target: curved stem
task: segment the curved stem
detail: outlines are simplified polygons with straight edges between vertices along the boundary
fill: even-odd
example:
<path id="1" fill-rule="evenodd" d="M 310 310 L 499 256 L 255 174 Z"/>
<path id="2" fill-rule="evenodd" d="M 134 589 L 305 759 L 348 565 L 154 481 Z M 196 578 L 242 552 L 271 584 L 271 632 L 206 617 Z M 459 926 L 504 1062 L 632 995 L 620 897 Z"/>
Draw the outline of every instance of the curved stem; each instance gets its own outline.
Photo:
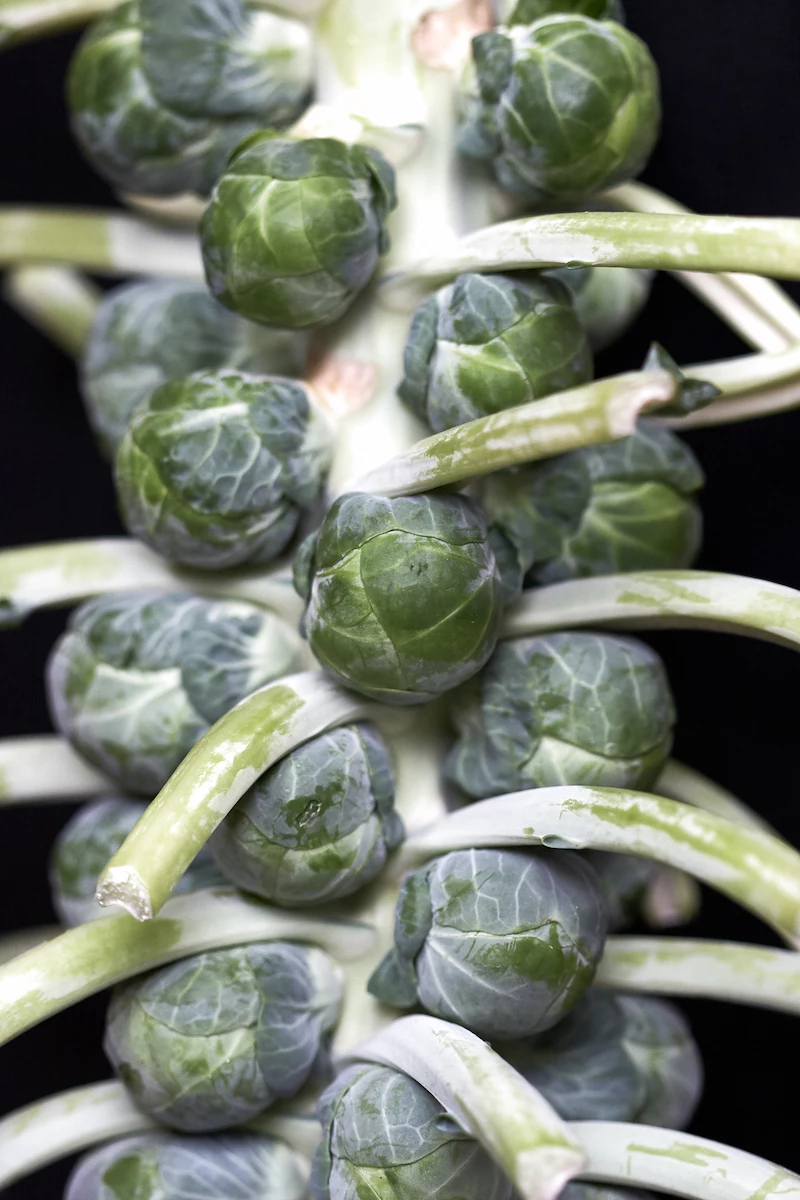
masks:
<path id="1" fill-rule="evenodd" d="M 37 207 L 26 208 L 2 205 L 0 209 L 0 266 L 11 266 L 27 262 L 71 264 L 104 275 L 149 275 L 203 279 L 203 269 L 196 235 L 162 228 L 121 212 Z"/>
<path id="2" fill-rule="evenodd" d="M 520 602 L 507 612 L 501 637 L 525 636 L 550 630 L 597 626 L 627 629 L 691 628 L 739 634 L 795 648 L 800 644 L 800 591 L 753 578 L 708 572 L 675 570 L 638 572 L 565 582 L 524 592 Z"/>
<path id="3" fill-rule="evenodd" d="M 114 789 L 114 785 L 102 774 L 79 757 L 65 739 L 55 735 L 33 735 L 19 738 L 0 739 L 0 808 L 6 805 L 31 802 L 52 801 L 71 803 Z"/>
<path id="4" fill-rule="evenodd" d="M 4 999 L 0 1014 L 0 1044 L 4 1044 L 54 1014 L 125 979 L 195 953 L 224 947 L 271 940 L 300 940 L 318 944 L 338 958 L 356 958 L 368 952 L 375 936 L 372 926 L 363 922 L 340 919 L 305 909 L 303 913 L 278 909 L 245 897 L 232 888 L 217 888 L 181 895 L 170 901 L 161 917 L 143 924 L 124 914 L 111 916 L 69 929 L 0 967 L 0 994 Z"/>
<path id="5" fill-rule="evenodd" d="M 735 274 L 702 274 L 678 270 L 675 274 L 685 286 L 694 292 L 748 342 L 755 348 L 767 351 L 779 351 L 800 342 L 800 310 L 786 293 L 771 281 L 758 276 Z M 604 197 L 616 207 L 639 213 L 663 213 L 684 216 L 692 211 L 667 196 L 641 183 L 630 183 L 609 191 Z"/>
<path id="6" fill-rule="evenodd" d="M 657 794 L 695 806 L 747 828 L 756 829 L 779 837 L 772 826 L 730 792 L 692 768 L 671 758 L 660 774 L 655 787 Z"/>
<path id="7" fill-rule="evenodd" d="M 141 543 L 131 538 L 74 540 L 0 550 L 0 628 L 18 623 L 30 613 L 42 608 L 71 605 L 95 595 L 150 588 L 168 591 L 189 590 L 201 594 L 243 600 L 271 610 L 294 625 L 302 615 L 303 605 L 293 588 L 290 569 L 281 562 L 254 572 L 194 572 L 173 567 Z"/>
<path id="8" fill-rule="evenodd" d="M 554 1200 L 566 1183 L 582 1171 L 586 1160 L 568 1127 L 538 1092 L 476 1035 L 442 1020 L 424 1016 L 408 1016 L 395 1021 L 390 1027 L 355 1047 L 348 1057 L 351 1061 L 373 1061 L 403 1071 L 429 1091 L 468 1134 L 474 1137 L 503 1168 L 524 1200 Z"/>
<path id="9" fill-rule="evenodd" d="M 3 297 L 9 304 L 71 357 L 78 357 L 82 352 L 94 320 L 102 292 L 79 272 L 66 268 L 47 266 L 29 266 L 15 269 L 6 276 L 3 287 Z"/>
<path id="10" fill-rule="evenodd" d="M 62 32 L 85 24 L 116 6 L 119 0 L 0 0 L 0 49 L 50 34 Z"/>
<path id="11" fill-rule="evenodd" d="M 399 855 L 410 866 L 452 850 L 494 846 L 544 846 L 554 849 L 593 849 L 639 855 L 688 872 L 758 915 L 795 946 L 800 945 L 800 853 L 771 835 L 747 828 L 679 802 L 630 790 L 564 786 L 537 789 L 501 796 L 470 805 L 408 839 Z"/>
<path id="12" fill-rule="evenodd" d="M 681 938 L 617 936 L 609 938 L 594 983 L 598 986 L 628 991 L 719 1000 L 767 1008 L 800 1016 L 800 954 L 794 951 L 727 942 Z"/>
<path id="13" fill-rule="evenodd" d="M 800 219 L 601 212 L 531 216 L 490 226 L 461 239 L 456 246 L 385 278 L 381 287 L 384 302 L 393 308 L 413 309 L 425 295 L 464 273 L 585 266 L 617 266 L 705 272 L 743 272 L 800 280 Z"/>
<path id="14" fill-rule="evenodd" d="M 664 371 L 648 371 L 620 375 L 471 421 L 427 438 L 408 451 L 367 473 L 343 490 L 366 491 L 388 496 L 408 495 L 468 479 L 495 470 L 556 455 L 586 445 L 609 442 L 633 434 L 640 414 L 674 399 L 679 383 Z"/>
<path id="15" fill-rule="evenodd" d="M 201 738 L 156 797 L 99 877 L 97 899 L 102 905 L 117 903 L 139 920 L 146 921 L 158 912 L 195 856 L 240 797 L 267 768 L 298 745 L 332 727 L 363 717 L 369 708 L 363 700 L 333 685 L 320 671 L 293 675 L 256 691 L 229 711 Z"/>

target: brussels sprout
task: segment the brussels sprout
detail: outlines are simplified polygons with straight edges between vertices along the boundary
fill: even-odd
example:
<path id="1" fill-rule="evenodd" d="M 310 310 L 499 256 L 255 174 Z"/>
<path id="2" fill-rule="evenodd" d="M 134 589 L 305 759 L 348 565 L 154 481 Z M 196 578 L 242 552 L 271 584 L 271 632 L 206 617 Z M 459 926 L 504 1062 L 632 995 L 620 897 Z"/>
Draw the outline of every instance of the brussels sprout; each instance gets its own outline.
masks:
<path id="1" fill-rule="evenodd" d="M 326 324 L 341 316 L 372 277 L 380 255 L 389 250 L 386 217 L 396 204 L 393 169 L 378 151 L 325 138 L 297 140 L 266 131 L 250 138 L 232 157 L 214 191 L 201 225 L 201 240 L 207 278 L 214 296 L 229 308 L 253 320 L 281 328 L 299 329 Z"/>
<path id="2" fill-rule="evenodd" d="M 463 91 L 463 120 L 458 146 L 466 155 L 491 161 L 499 183 L 510 191 L 520 193 L 531 203 L 545 207 L 579 202 L 596 192 L 631 179 L 643 169 L 656 142 L 660 123 L 659 81 L 657 69 L 644 43 L 620 25 L 579 15 L 553 15 L 527 26 L 517 25 L 479 35 L 472 42 L 473 62 L 466 70 Z"/>
<path id="3" fill-rule="evenodd" d="M 578 318 L 586 333 L 592 350 L 598 352 L 617 341 L 637 319 L 649 299 L 655 274 L 652 270 L 617 267 L 565 268 L 546 273 L 549 277 L 558 279 L 566 285 L 572 294 Z"/>
<path id="4" fill-rule="evenodd" d="M 252 376 L 229 370 L 198 373 L 162 384 L 136 411 L 117 451 L 115 479 L 122 518 L 129 531 L 171 560 L 186 566 L 216 570 L 246 563 L 261 564 L 274 560 L 294 534 L 301 512 L 313 508 L 319 497 L 332 454 L 330 429 L 305 384 L 288 379 Z"/>
<path id="5" fill-rule="evenodd" d="M 375 1200 L 492 1200 L 511 1200 L 513 1189 L 509 1180 L 480 1146 L 459 1128 L 437 1101 L 421 1085 L 390 1067 L 358 1063 L 342 1072 L 320 1098 L 317 1113 L 324 1132 L 314 1157 L 311 1181 L 313 1200 L 355 1200 L 362 1196 Z"/>
<path id="6" fill-rule="evenodd" d="M 309 103 L 313 75 L 312 36 L 308 24 L 288 17 L 252 9 L 240 0 L 194 0 L 189 4 L 166 0 L 140 0 L 142 31 L 142 55 L 150 87 L 163 105 L 192 117 L 256 117 L 260 126 L 281 127 L 298 118 Z"/>
<path id="7" fill-rule="evenodd" d="M 693 495 L 704 485 L 703 471 L 689 447 L 669 431 L 643 419 L 633 436 L 611 443 L 587 447 L 540 463 L 498 472 L 487 477 L 480 492 L 497 554 L 500 536 L 510 544 L 510 569 L 503 558 L 506 587 L 518 589 L 522 575 L 529 586 L 635 570 L 680 568 L 691 565 L 699 551 L 702 533 L 702 515 Z"/>
<path id="8" fill-rule="evenodd" d="M 107 455 L 113 455 L 127 428 L 132 412 L 162 383 L 199 370 L 209 370 L 227 366 L 266 373 L 300 375 L 304 368 L 304 349 L 297 335 L 269 331 L 234 316 L 212 298 L 204 285 L 186 281 L 150 280 L 124 284 L 108 292 L 100 303 L 82 361 L 82 388 L 89 421 Z"/>
<path id="9" fill-rule="evenodd" d="M 511 0 L 512 12 L 504 24 L 529 24 L 551 15 L 560 14 L 584 15 L 599 20 L 612 20 L 622 23 L 624 19 L 624 14 L 620 0 L 517 0 L 516 4 Z"/>
<path id="10" fill-rule="evenodd" d="M 247 694 L 271 680 L 300 669 L 303 664 L 302 644 L 296 633 L 276 617 L 247 603 L 227 600 L 213 601 L 181 593 L 146 592 L 101 597 L 78 606 L 49 660 L 47 679 L 49 707 L 55 726 L 79 752 L 127 791 L 152 798 L 208 727 Z"/>
<path id="11" fill-rule="evenodd" d="M 649 889 L 660 869 L 660 865 L 652 860 L 628 854 L 602 851 L 582 851 L 583 856 L 591 863 L 599 879 L 607 912 L 609 931 L 613 933 L 628 927 L 639 917 Z"/>
<path id="12" fill-rule="evenodd" d="M 501 1051 L 508 1062 L 539 1090 L 563 1118 L 570 1121 L 593 1120 L 637 1122 L 672 1128 L 684 1128 L 695 1110 L 702 1088 L 702 1061 L 684 1017 L 673 1005 L 654 999 L 591 990 L 578 1006 L 554 1029 L 531 1041 L 506 1044 Z"/>
<path id="13" fill-rule="evenodd" d="M 262 1136 L 230 1135 L 223 1137 L 179 1137 L 162 1134 L 148 1134 L 113 1142 L 84 1157 L 71 1174 L 63 1200 L 221 1200 L 306 1200 L 307 1188 L 301 1159 L 285 1145 Z"/>
<path id="14" fill-rule="evenodd" d="M 307 569 L 313 552 L 313 569 L 297 573 L 311 578 L 305 627 L 312 651 L 323 665 L 354 690 L 391 704 L 408 705 L 430 700 L 473 675 L 485 664 L 495 645 L 501 614 L 500 581 L 481 517 L 465 498 L 454 495 L 423 495 L 390 500 L 361 492 L 340 497 L 329 511 L 316 536 L 314 548 L 303 546 L 303 565 Z"/>
<path id="15" fill-rule="evenodd" d="M 404 835 L 403 824 L 394 809 L 394 783 L 387 749 L 379 734 L 368 725 L 362 724 L 333 729 L 295 749 L 256 781 L 225 819 L 212 840 L 212 850 L 220 870 L 236 885 L 283 907 L 298 907 L 336 899 L 352 894 L 377 875 Z"/>
<path id="16" fill-rule="evenodd" d="M 185 1132 L 205 1132 L 242 1124 L 281 1098 L 293 1097 L 316 1070 L 327 1067 L 327 1037 L 337 1021 L 342 995 L 342 975 L 333 960 L 318 948 L 275 942 L 202 953 L 140 977 L 115 989 L 108 1012 L 104 1048 L 114 1068 L 140 1109 L 165 1124 Z"/>
<path id="17" fill-rule="evenodd" d="M 560 391 L 590 380 L 592 373 L 592 358 L 585 333 L 579 321 L 569 291 L 556 280 L 534 275 L 524 282 L 507 276 L 464 274 L 422 303 L 413 317 L 404 357 L 405 375 L 398 394 L 435 432 Z"/>
<path id="18" fill-rule="evenodd" d="M 128 0 L 95 22 L 79 44 L 68 70 L 67 93 L 72 129 L 80 147 L 96 169 L 115 187 L 135 193 L 167 196 L 189 191 L 203 195 L 208 194 L 234 148 L 261 123 L 250 118 L 222 122 L 184 116 L 162 105 L 152 91 L 143 60 L 139 0 Z"/>
<path id="19" fill-rule="evenodd" d="M 598 880 L 587 862 L 574 852 L 514 852 L 489 849 L 451 852 L 405 878 L 397 901 L 394 947 L 370 978 L 369 991 L 383 1001 L 403 1008 L 420 1004 L 432 1014 L 463 1025 L 488 1038 L 506 1039 L 532 1035 L 554 1026 L 579 1000 L 592 982 L 605 943 L 606 917 Z"/>
<path id="20" fill-rule="evenodd" d="M 531 788 L 565 784 L 645 789 L 655 781 L 671 749 L 675 709 L 663 664 L 654 651 L 636 639 L 602 634 L 566 632 L 504 641 L 475 687 L 456 701 L 453 713 L 460 736 L 445 765 L 445 774 L 471 797 L 480 798 Z"/>
<path id="21" fill-rule="evenodd" d="M 94 900 L 99 875 L 147 808 L 144 803 L 115 797 L 106 797 L 84 804 L 61 830 L 50 856 L 49 873 L 52 905 L 63 924 L 73 926 L 107 915 L 110 910 L 101 908 Z M 175 891 L 184 892 L 223 883 L 224 879 L 214 865 L 210 852 L 204 849 L 178 884 Z"/>

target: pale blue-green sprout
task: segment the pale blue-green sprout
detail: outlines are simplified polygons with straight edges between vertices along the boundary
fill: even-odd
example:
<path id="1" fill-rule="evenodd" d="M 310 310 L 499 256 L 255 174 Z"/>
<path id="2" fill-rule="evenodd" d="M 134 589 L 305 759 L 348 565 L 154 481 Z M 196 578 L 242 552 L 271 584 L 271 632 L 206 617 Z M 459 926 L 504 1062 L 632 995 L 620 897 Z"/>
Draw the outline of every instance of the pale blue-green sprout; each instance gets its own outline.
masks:
<path id="1" fill-rule="evenodd" d="M 330 730 L 294 750 L 257 780 L 225 819 L 210 843 L 220 871 L 233 883 L 282 907 L 300 907 L 326 902 L 352 894 L 376 876 L 404 835 L 403 824 L 394 807 L 394 779 L 388 750 L 381 736 L 370 725 L 358 724 Z"/>
<path id="2" fill-rule="evenodd" d="M 572 294 L 578 317 L 587 335 L 592 350 L 597 353 L 617 341 L 637 319 L 649 299 L 655 275 L 655 271 L 635 268 L 594 268 L 559 269 L 548 273 L 566 285 Z"/>
<path id="3" fill-rule="evenodd" d="M 314 1161 L 311 1184 L 314 1200 L 355 1200 L 362 1196 L 375 1200 L 426 1200 L 434 1196 L 442 1200 L 511 1200 L 513 1188 L 507 1177 L 489 1155 L 451 1119 L 439 1103 L 417 1082 L 389 1067 L 359 1063 L 346 1069 L 322 1095 L 317 1109 L 323 1133 Z"/>
<path id="4" fill-rule="evenodd" d="M 225 366 L 246 371 L 293 376 L 302 374 L 305 364 L 305 345 L 299 336 L 265 329 L 235 316 L 215 301 L 204 285 L 184 280 L 146 280 L 123 284 L 106 293 L 98 307 L 81 362 L 81 387 L 89 421 L 106 455 L 113 456 L 136 408 L 164 382 L 201 370 L 214 370 Z"/>
<path id="5" fill-rule="evenodd" d="M 453 852 L 435 860 L 405 878 L 396 905 L 394 946 L 369 980 L 369 991 L 383 1002 L 406 1009 L 421 1004 L 427 1012 L 462 1025 L 487 1038 L 502 1040 L 536 1034 L 556 1024 L 580 999 L 591 984 L 603 950 L 606 933 L 606 916 L 599 883 L 593 869 L 577 854 L 485 849 Z"/>
<path id="6" fill-rule="evenodd" d="M 546 16 L 557 14 L 580 14 L 600 20 L 614 20 L 620 23 L 624 21 L 624 14 L 620 0 L 501 0 L 500 13 L 504 24 L 529 24 Z M 508 17 L 504 15 L 508 9 Z"/>
<path id="7" fill-rule="evenodd" d="M 229 370 L 199 372 L 160 385 L 134 413 L 116 455 L 115 478 L 122 517 L 129 531 L 176 564 L 215 571 L 247 563 L 258 565 L 272 561 L 290 541 L 302 514 L 317 505 L 332 456 L 331 430 L 305 383 L 278 377 L 260 377 Z"/>
<path id="8" fill-rule="evenodd" d="M 601 851 L 583 851 L 583 855 L 591 864 L 598 876 L 607 913 L 609 932 L 617 932 L 630 926 L 640 917 L 650 889 L 659 871 L 659 865 L 650 859 L 620 853 Z"/>
<path id="9" fill-rule="evenodd" d="M 201 953 L 117 987 L 109 1008 L 104 1045 L 107 1056 L 138 1107 L 158 1121 L 184 1132 L 210 1132 L 242 1124 L 280 1099 L 293 1097 L 313 1076 L 324 1076 L 328 1069 L 328 1041 L 339 1015 L 342 997 L 342 975 L 334 960 L 318 948 L 274 942 Z"/>
<path id="10" fill-rule="evenodd" d="M 66 824 L 55 841 L 49 862 L 50 889 L 53 906 L 62 924 L 73 926 L 108 915 L 109 910 L 100 907 L 95 899 L 98 878 L 111 857 L 115 854 L 146 809 L 145 803 L 120 797 L 109 796 L 90 801 L 82 806 Z M 175 888 L 175 892 L 191 891 L 225 882 L 223 876 L 215 867 L 209 851 L 203 850 Z"/>
<path id="11" fill-rule="evenodd" d="M 551 208 L 582 201 L 597 192 L 635 177 L 646 165 L 660 129 L 659 75 L 645 43 L 619 24 L 578 14 L 557 13 L 534 21 L 532 25 L 514 25 L 479 35 L 472 42 L 473 60 L 465 72 L 462 93 L 463 121 L 458 144 L 464 154 L 491 162 L 500 185 L 527 198 L 532 204 Z"/>
<path id="12" fill-rule="evenodd" d="M 503 1055 L 553 1106 L 564 1119 L 572 1121 L 593 1120 L 634 1122 L 668 1128 L 684 1128 L 691 1118 L 700 1099 L 703 1082 L 702 1060 L 685 1018 L 674 1005 L 650 997 L 632 996 L 592 989 L 558 1026 L 529 1041 L 511 1042 L 500 1047 Z"/>
<path id="13" fill-rule="evenodd" d="M 112 1142 L 81 1159 L 71 1174 L 63 1200 L 221 1200 L 306 1200 L 307 1184 L 302 1160 L 284 1144 L 265 1137 L 240 1134 L 212 1137 L 184 1137 L 153 1133 Z"/>
<path id="14" fill-rule="evenodd" d="M 675 715 L 674 704 L 663 664 L 654 651 L 636 639 L 604 634 L 566 632 L 504 641 L 481 676 L 453 700 L 452 713 L 459 737 L 445 764 L 445 774 L 474 799 L 521 790 L 564 784 L 646 789 L 654 783 L 670 752 Z"/>
<path id="15" fill-rule="evenodd" d="M 298 634 L 274 615 L 242 601 L 208 600 L 186 593 L 145 592 L 105 596 L 86 602 L 73 611 L 67 630 L 50 655 L 47 672 L 48 701 L 54 724 L 78 752 L 127 792 L 150 798 L 157 793 L 200 736 L 242 698 L 269 681 L 301 669 L 305 654 Z"/>

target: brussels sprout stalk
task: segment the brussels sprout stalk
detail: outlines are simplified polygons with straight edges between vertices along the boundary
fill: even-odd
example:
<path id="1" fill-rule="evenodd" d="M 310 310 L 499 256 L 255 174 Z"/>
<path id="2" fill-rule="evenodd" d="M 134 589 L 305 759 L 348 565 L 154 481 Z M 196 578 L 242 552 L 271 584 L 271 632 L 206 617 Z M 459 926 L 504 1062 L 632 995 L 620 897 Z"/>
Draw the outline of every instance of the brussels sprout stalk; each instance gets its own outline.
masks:
<path id="1" fill-rule="evenodd" d="M 62 32 L 82 25 L 113 7 L 118 0 L 0 0 L 0 49 L 49 34 Z"/>
<path id="2" fill-rule="evenodd" d="M 793 951 L 737 943 L 684 938 L 618 936 L 609 938 L 595 980 L 595 986 L 660 995 L 705 998 L 750 1005 L 800 1015 L 800 954 Z"/>
<path id="3" fill-rule="evenodd" d="M 418 493 L 518 464 L 549 457 L 586 445 L 608 442 L 632 435 L 639 415 L 674 400 L 679 387 L 678 381 L 665 371 L 642 371 L 614 377 L 471 421 L 427 438 L 405 454 L 378 466 L 346 488 L 392 497 Z"/>
<path id="4" fill-rule="evenodd" d="M 678 1133 L 673 1130 L 618 1122 L 574 1122 L 570 1127 L 587 1154 L 589 1167 L 580 1174 L 583 1179 L 665 1191 L 693 1200 L 751 1200 L 756 1195 L 762 1200 L 780 1196 L 795 1200 L 800 1193 L 800 1178 L 767 1161 L 728 1146 L 691 1134 Z"/>
<path id="5" fill-rule="evenodd" d="M 21 208 L 0 205 L 0 267 L 13 266 L 22 262 L 71 264 L 104 275 L 152 275 L 195 279 L 202 278 L 202 265 L 196 238 L 192 234 L 167 230 L 134 217 L 111 211 L 46 208 L 42 207 Z"/>
<path id="6" fill-rule="evenodd" d="M 525 1200 L 554 1200 L 568 1180 L 581 1172 L 585 1159 L 572 1133 L 540 1094 L 478 1037 L 468 1031 L 436 1018 L 412 1015 L 396 1021 L 386 1030 L 355 1047 L 348 1057 L 350 1061 L 371 1061 L 399 1069 L 425 1087 L 468 1134 L 472 1135 L 505 1170 Z"/>
<path id="7" fill-rule="evenodd" d="M 109 780 L 78 756 L 66 740 L 52 735 L 34 735 L 11 739 L 0 739 L 0 808 L 4 805 L 55 799 L 68 803 L 97 794 L 109 788 Z"/>
<path id="8" fill-rule="evenodd" d="M 227 712 L 198 742 L 154 800 L 98 880 L 97 900 L 101 905 L 119 904 L 139 920 L 146 921 L 158 912 L 201 847 L 258 776 L 289 751 L 322 731 L 366 716 L 365 702 L 330 683 L 320 672 L 309 672 L 288 677 L 258 690 Z"/>
<path id="9" fill-rule="evenodd" d="M 778 351 L 789 348 L 800 340 L 800 310 L 786 293 L 770 280 L 757 276 L 734 274 L 708 274 L 686 271 L 675 271 L 676 276 L 757 350 Z M 639 183 L 629 183 L 613 189 L 603 197 L 616 207 L 635 212 L 672 214 L 678 216 L 690 214 L 690 210 L 656 190 Z"/>
<path id="10" fill-rule="evenodd" d="M 85 1150 L 109 1140 L 163 1128 L 134 1105 L 124 1085 L 114 1080 L 68 1090 L 12 1112 L 0 1121 L 0 1188 L 7 1187 L 27 1175 L 62 1158 Z M 284 1140 L 306 1157 L 310 1156 L 319 1137 L 319 1126 L 313 1118 L 294 1111 L 295 1103 L 279 1104 L 247 1126 L 250 1130 Z"/>
<path id="11" fill-rule="evenodd" d="M 521 601 L 508 612 L 501 636 L 513 637 L 557 629 L 600 626 L 624 629 L 690 628 L 742 634 L 794 648 L 800 647 L 800 592 L 792 588 L 747 577 L 708 572 L 674 570 L 630 573 L 562 583 L 524 592 Z"/>
<path id="12" fill-rule="evenodd" d="M 800 853 L 771 835 L 736 825 L 728 820 L 678 802 L 630 790 L 563 786 L 537 789 L 496 797 L 465 807 L 407 840 L 400 854 L 404 862 L 417 865 L 432 857 L 456 850 L 495 846 L 546 846 L 553 849 L 592 849 L 640 855 L 690 873 L 757 914 L 794 946 L 800 947 Z"/>
<path id="13" fill-rule="evenodd" d="M 792 410 L 800 404 L 800 349 L 794 346 L 782 352 L 750 356 L 689 368 L 692 377 L 702 379 L 714 384 L 722 394 L 707 409 L 676 418 L 658 418 L 665 424 L 678 429 L 714 426 L 742 421 Z"/>
<path id="14" fill-rule="evenodd" d="M 196 593 L 245 600 L 274 612 L 292 624 L 299 622 L 303 607 L 292 585 L 290 572 L 280 563 L 256 571 L 197 572 L 173 567 L 138 541 L 128 538 L 107 538 L 69 541 L 0 550 L 0 627 L 16 624 L 32 612 L 42 608 L 70 605 L 96 595 L 150 589 L 162 589 L 168 592 L 190 590 Z"/>
<path id="15" fill-rule="evenodd" d="M 77 272 L 67 268 L 44 266 L 31 266 L 14 269 L 6 277 L 3 288 L 3 298 L 14 308 L 70 356 L 77 356 L 82 352 L 95 316 L 101 293 L 90 281 Z"/>
<path id="16" fill-rule="evenodd" d="M 0 1018 L 0 1045 L 8 1041 L 57 1012 L 116 983 L 165 964 L 208 950 L 274 940 L 296 940 L 315 943 L 344 959 L 360 957 L 370 949 L 375 935 L 370 924 L 320 915 L 302 915 L 244 898 L 232 888 L 221 888 L 183 894 L 170 902 L 164 915 L 143 925 L 126 915 L 116 915 L 77 926 L 0 967 L 0 988 L 5 999 Z"/>

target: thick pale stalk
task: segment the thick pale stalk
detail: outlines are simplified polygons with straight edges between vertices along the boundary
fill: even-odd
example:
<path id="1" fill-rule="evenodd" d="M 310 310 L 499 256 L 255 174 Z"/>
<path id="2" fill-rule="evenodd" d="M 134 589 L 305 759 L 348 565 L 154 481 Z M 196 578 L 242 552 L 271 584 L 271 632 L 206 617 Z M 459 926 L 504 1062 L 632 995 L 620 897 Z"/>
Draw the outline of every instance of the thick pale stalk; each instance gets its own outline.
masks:
<path id="1" fill-rule="evenodd" d="M 608 939 L 594 985 L 621 990 L 680 997 L 686 996 L 739 1003 L 800 1015 L 800 954 L 793 951 L 742 944 L 683 938 L 621 936 Z"/>
<path id="2" fill-rule="evenodd" d="M 674 272 L 683 284 L 694 292 L 755 348 L 767 351 L 779 351 L 800 342 L 800 310 L 786 293 L 771 281 L 754 275 L 728 274 L 702 274 L 680 270 Z M 617 207 L 640 213 L 661 213 L 684 216 L 692 211 L 665 195 L 640 183 L 630 183 L 612 190 L 603 197 Z"/>
<path id="3" fill-rule="evenodd" d="M 67 354 L 77 358 L 83 350 L 102 294 L 98 288 L 78 272 L 67 268 L 47 266 L 31 266 L 16 268 L 7 275 L 3 287 L 3 298 L 14 308 Z"/>
<path id="4" fill-rule="evenodd" d="M 691 628 L 739 634 L 795 648 L 800 647 L 800 593 L 792 588 L 746 577 L 708 572 L 680 570 L 637 572 L 567 582 L 525 591 L 519 603 L 507 612 L 502 637 L 522 636 L 559 629 L 598 626 L 626 629 Z"/>
<path id="5" fill-rule="evenodd" d="M 512 1180 L 523 1200 L 555 1200 L 565 1184 L 583 1169 L 586 1160 L 571 1131 L 540 1094 L 483 1041 L 465 1029 L 431 1017 L 411 1016 L 396 1020 L 390 1027 L 354 1048 L 348 1058 L 353 1061 L 371 1061 L 396 1068 L 417 1081 L 432 1094 L 452 1117 L 487 1150 Z"/>
<path id="6" fill-rule="evenodd" d="M 384 278 L 381 291 L 385 304 L 411 311 L 425 295 L 465 272 L 490 272 L 561 267 L 614 266 L 708 272 L 744 272 L 800 280 L 800 219 L 601 212 L 531 216 L 490 226 L 461 239 L 459 244 Z"/>
<path id="7" fill-rule="evenodd" d="M 25 208 L 2 205 L 0 209 L 0 268 L 21 263 L 66 263 L 105 275 L 149 275 L 197 279 L 203 277 L 202 261 L 196 235 L 165 229 L 134 217 L 111 211 L 33 207 Z"/>
<path id="8" fill-rule="evenodd" d="M 332 684 L 320 671 L 293 675 L 256 691 L 223 716 L 193 748 L 152 803 L 100 876 L 96 898 L 102 905 L 119 904 L 140 921 L 147 921 L 158 912 L 203 845 L 242 795 L 266 769 L 298 745 L 332 727 L 363 717 L 369 708 L 364 701 Z"/>
<path id="9" fill-rule="evenodd" d="M 357 958 L 369 951 L 375 935 L 371 925 L 307 910 L 302 913 L 279 909 L 245 897 L 232 888 L 219 888 L 179 895 L 166 906 L 163 916 L 143 924 L 124 914 L 90 922 L 68 930 L 0 967 L 0 1045 L 5 1043 L 54 1014 L 121 981 L 151 969 L 203 951 L 263 941 L 292 940 L 315 943 L 341 959 Z"/>
<path id="10" fill-rule="evenodd" d="M 114 789 L 114 785 L 103 775 L 80 758 L 65 739 L 54 735 L 34 735 L 25 737 L 0 740 L 0 807 L 27 802 L 56 801 L 71 803 Z"/>
<path id="11" fill-rule="evenodd" d="M 666 1192 L 693 1200 L 784 1200 L 800 1200 L 800 1178 L 768 1161 L 716 1142 L 695 1135 L 643 1125 L 599 1121 L 571 1123 L 570 1128 L 588 1155 L 588 1168 L 581 1172 L 582 1179 Z"/>
<path id="12" fill-rule="evenodd" d="M 747 828 L 751 828 L 779 836 L 771 826 L 756 813 L 731 793 L 697 771 L 671 758 L 667 763 L 657 781 L 655 788 L 657 794 L 695 806 Z"/>
<path id="13" fill-rule="evenodd" d="M 0 1120 L 0 1188 L 7 1187 L 18 1180 L 60 1159 L 89 1149 L 107 1141 L 153 1131 L 164 1132 L 164 1128 L 134 1106 L 124 1085 L 114 1079 L 66 1091 L 20 1109 Z M 307 1159 L 311 1156 L 319 1137 L 319 1124 L 311 1117 L 293 1113 L 291 1105 L 278 1104 L 246 1126 L 245 1130 L 284 1140 Z"/>
<path id="14" fill-rule="evenodd" d="M 68 541 L 14 548 L 0 552 L 0 627 L 16 623 L 35 610 L 74 604 L 94 595 L 151 588 L 168 591 L 188 590 L 202 594 L 244 600 L 269 609 L 296 626 L 302 614 L 303 605 L 293 588 L 290 569 L 283 562 L 252 572 L 196 572 L 174 568 L 140 542 L 130 538 L 108 538 Z"/>
<path id="15" fill-rule="evenodd" d="M 657 418 L 664 424 L 677 430 L 727 424 L 792 410 L 800 404 L 800 345 L 779 353 L 757 355 L 688 367 L 686 371 L 687 375 L 710 382 L 720 389 L 722 395 L 706 408 L 679 418 Z"/>
<path id="16" fill-rule="evenodd" d="M 387 496 L 407 495 L 458 482 L 499 469 L 556 455 L 583 446 L 611 441 L 633 435 L 639 415 L 673 400 L 678 384 L 667 372 L 649 371 L 616 376 L 463 424 L 427 438 L 408 451 L 351 482 L 345 490 L 365 491 Z"/>
<path id="17" fill-rule="evenodd" d="M 116 6 L 119 0 L 0 0 L 0 48 L 78 27 Z"/>
<path id="18" fill-rule="evenodd" d="M 713 887 L 762 918 L 794 946 L 800 945 L 800 853 L 772 835 L 736 825 L 725 819 L 678 802 L 630 790 L 560 786 L 513 793 L 467 806 L 408 839 L 399 854 L 409 866 L 450 851 L 483 847 L 547 847 L 553 849 L 592 849 L 638 855 L 685 871 Z"/>

